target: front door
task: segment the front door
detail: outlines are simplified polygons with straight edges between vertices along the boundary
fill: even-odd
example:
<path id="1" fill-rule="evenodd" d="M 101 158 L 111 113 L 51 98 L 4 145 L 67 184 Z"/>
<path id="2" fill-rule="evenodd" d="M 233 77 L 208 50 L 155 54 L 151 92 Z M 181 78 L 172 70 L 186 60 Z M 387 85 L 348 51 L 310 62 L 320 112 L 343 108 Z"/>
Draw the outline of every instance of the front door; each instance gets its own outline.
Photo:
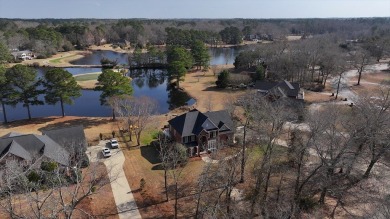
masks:
<path id="1" fill-rule="evenodd" d="M 217 148 L 216 140 L 215 139 L 213 140 L 209 140 L 208 143 L 208 150 L 212 152 L 216 152 Z"/>

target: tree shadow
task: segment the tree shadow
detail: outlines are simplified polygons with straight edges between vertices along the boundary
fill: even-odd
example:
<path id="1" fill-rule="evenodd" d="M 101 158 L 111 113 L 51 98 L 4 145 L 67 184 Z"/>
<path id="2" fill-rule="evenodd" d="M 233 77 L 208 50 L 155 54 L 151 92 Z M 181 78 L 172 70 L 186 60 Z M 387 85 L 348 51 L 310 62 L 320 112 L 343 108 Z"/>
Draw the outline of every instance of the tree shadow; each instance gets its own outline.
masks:
<path id="1" fill-rule="evenodd" d="M 156 164 L 161 163 L 161 160 L 159 158 L 159 153 L 155 147 L 151 146 L 142 146 L 144 147 L 140 147 L 141 155 L 152 164 Z"/>
<path id="2" fill-rule="evenodd" d="M 71 127 L 79 125 L 81 125 L 85 128 L 89 128 L 95 126 L 101 125 L 102 124 L 106 124 L 109 120 L 110 119 L 102 118 L 79 118 L 81 119 L 70 120 L 52 124 L 49 124 L 43 127 L 38 129 L 40 131 L 48 130 L 52 129 L 63 128 Z"/>
<path id="3" fill-rule="evenodd" d="M 21 120 L 11 121 L 10 122 L 1 124 L 0 127 L 9 128 L 13 128 L 26 125 L 35 124 L 37 125 L 46 123 L 51 122 L 59 118 L 57 117 L 45 117 L 43 118 L 32 118 L 31 120 L 25 119 Z"/>
<path id="4" fill-rule="evenodd" d="M 162 163 L 158 164 L 152 167 L 152 170 L 164 170 L 164 168 L 162 164 L 160 164 Z"/>
<path id="5" fill-rule="evenodd" d="M 219 88 L 216 86 L 209 86 L 204 89 L 202 90 L 205 91 L 224 91 L 224 89 Z"/>

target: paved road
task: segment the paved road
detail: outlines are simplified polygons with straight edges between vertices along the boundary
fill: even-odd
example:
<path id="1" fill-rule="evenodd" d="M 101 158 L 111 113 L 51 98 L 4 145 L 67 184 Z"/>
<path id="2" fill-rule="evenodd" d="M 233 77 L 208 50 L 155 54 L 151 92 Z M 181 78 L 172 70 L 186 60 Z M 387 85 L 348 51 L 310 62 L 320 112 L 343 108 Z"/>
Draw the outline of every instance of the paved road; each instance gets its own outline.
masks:
<path id="1" fill-rule="evenodd" d="M 87 153 L 91 161 L 103 161 L 106 166 L 109 173 L 114 199 L 117 207 L 119 218 L 124 219 L 140 219 L 142 218 L 139 212 L 135 201 L 128 182 L 126 178 L 125 174 L 123 170 L 123 165 L 125 158 L 123 152 L 119 149 L 111 149 L 112 156 L 109 158 L 103 158 L 101 151 L 106 145 L 108 143 L 105 141 L 100 141 L 99 145 L 88 148 L 88 152 Z"/>

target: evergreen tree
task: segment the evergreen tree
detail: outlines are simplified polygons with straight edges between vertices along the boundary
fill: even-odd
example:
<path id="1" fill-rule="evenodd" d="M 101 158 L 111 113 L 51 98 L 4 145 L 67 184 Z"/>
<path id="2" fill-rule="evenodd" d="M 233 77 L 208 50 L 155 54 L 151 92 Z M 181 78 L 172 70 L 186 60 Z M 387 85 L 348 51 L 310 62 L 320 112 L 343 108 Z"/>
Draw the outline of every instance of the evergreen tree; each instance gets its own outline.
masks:
<path id="1" fill-rule="evenodd" d="M 11 87 L 9 97 L 10 101 L 9 102 L 12 106 L 19 102 L 23 103 L 23 107 L 26 107 L 28 112 L 28 117 L 30 121 L 31 119 L 30 105 L 42 105 L 45 103 L 38 99 L 39 95 L 43 93 L 43 91 L 38 89 L 38 87 L 41 83 L 40 79 L 37 79 L 37 71 L 32 68 L 19 64 L 14 66 L 6 71 L 6 78 L 9 83 Z"/>
<path id="2" fill-rule="evenodd" d="M 176 80 L 177 86 L 179 86 L 179 82 L 185 74 L 187 70 L 191 68 L 193 64 L 193 58 L 190 52 L 183 47 L 179 46 L 173 46 L 168 48 L 167 53 L 168 69 L 169 77 L 171 78 L 175 78 Z"/>
<path id="3" fill-rule="evenodd" d="M 198 40 L 197 40 L 193 42 L 191 49 L 191 53 L 193 57 L 195 66 L 198 68 L 202 68 L 207 69 L 209 65 L 210 59 L 210 55 L 206 46 L 202 41 Z"/>
<path id="4" fill-rule="evenodd" d="M 226 88 L 228 85 L 229 80 L 230 72 L 226 70 L 222 71 L 218 76 L 218 80 L 216 82 L 217 87 L 220 88 Z"/>
<path id="5" fill-rule="evenodd" d="M 64 108 L 64 104 L 73 104 L 74 99 L 81 96 L 81 91 L 80 93 L 81 87 L 77 83 L 72 74 L 67 71 L 63 69 L 58 68 L 54 68 L 46 72 L 45 76 L 44 85 L 46 89 L 45 101 L 49 104 L 55 105 L 59 101 L 61 105 L 62 116 L 65 117 Z"/>
<path id="6" fill-rule="evenodd" d="M 133 91 L 133 90 L 130 83 L 130 79 L 124 76 L 121 73 L 117 72 L 112 71 L 114 70 L 108 69 L 103 69 L 102 75 L 101 73 L 98 78 L 99 86 L 96 87 L 95 90 L 100 91 L 102 91 L 100 98 L 101 105 L 105 105 L 107 102 L 107 98 L 115 96 L 120 96 L 131 95 Z M 114 121 L 115 119 L 115 114 L 114 109 L 112 109 L 113 117 Z"/>
<path id="7" fill-rule="evenodd" d="M 6 70 L 4 66 L 0 64 L 0 101 L 2 106 L 3 118 L 5 123 L 7 123 L 7 119 L 5 107 L 6 102 L 8 97 L 9 97 L 9 93 L 10 89 L 8 81 L 7 81 L 5 73 L 6 73 Z"/>

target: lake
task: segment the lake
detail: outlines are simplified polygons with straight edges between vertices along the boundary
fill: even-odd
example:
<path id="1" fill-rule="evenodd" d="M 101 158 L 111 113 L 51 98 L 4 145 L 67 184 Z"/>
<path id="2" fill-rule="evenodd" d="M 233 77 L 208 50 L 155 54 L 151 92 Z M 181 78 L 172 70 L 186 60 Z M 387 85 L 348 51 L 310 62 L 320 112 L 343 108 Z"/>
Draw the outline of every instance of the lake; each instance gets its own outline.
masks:
<path id="1" fill-rule="evenodd" d="M 166 70 L 150 70 L 132 70 L 129 74 L 133 79 L 131 83 L 134 91 L 133 96 L 138 97 L 143 96 L 147 96 L 154 99 L 157 103 L 157 113 L 164 114 L 177 107 L 185 105 L 191 105 L 195 103 L 195 100 L 190 97 L 187 93 L 177 90 L 168 89 L 167 82 L 167 75 Z M 82 90 L 82 96 L 76 99 L 75 100 L 73 105 L 64 105 L 66 115 L 72 116 L 111 117 L 111 109 L 107 106 L 101 106 L 99 99 L 101 92 L 90 90 Z M 33 106 L 30 107 L 32 117 L 61 116 L 61 109 L 59 104 L 54 105 L 48 105 Z M 7 117 L 9 121 L 24 119 L 28 118 L 27 113 L 27 109 L 19 103 L 14 107 L 6 105 Z M 101 71 L 101 68 L 65 68 L 75 75 Z M 38 69 L 38 75 L 43 77 L 44 69 Z M 0 121 L 3 121 L 3 116 L 0 110 Z M 43 94 L 39 99 L 44 100 Z"/>
<path id="2" fill-rule="evenodd" d="M 128 55 L 125 53 L 120 53 L 112 51 L 107 51 L 103 50 L 101 51 L 94 51 L 90 54 L 89 54 L 82 58 L 71 62 L 72 64 L 79 65 L 101 65 L 100 60 L 103 58 L 107 58 L 111 60 L 118 60 L 118 64 L 128 64 Z M 238 53 L 246 47 L 230 47 L 228 48 L 209 48 L 209 53 L 211 57 L 210 65 L 218 65 L 233 64 Z"/>
<path id="3" fill-rule="evenodd" d="M 185 105 L 191 105 L 195 103 L 195 100 L 191 98 L 188 94 L 179 90 L 169 89 L 167 82 L 167 74 L 166 70 L 152 69 L 142 69 L 138 70 L 133 70 L 128 73 L 133 78 L 132 83 L 135 97 L 146 96 L 153 98 L 157 103 L 158 107 L 157 112 L 161 114 L 167 113 L 172 109 Z M 99 99 L 101 92 L 89 90 L 82 90 L 82 96 L 76 99 L 73 105 L 65 105 L 65 114 L 71 116 L 111 117 L 111 109 L 107 106 L 101 106 Z M 72 64 L 81 65 L 100 65 L 101 58 L 106 58 L 114 60 L 117 59 L 119 64 L 127 64 L 128 60 L 128 55 L 124 53 L 120 53 L 111 51 L 94 51 L 93 53 L 82 58 L 72 62 Z M 211 56 L 210 65 L 216 65 L 233 64 L 235 58 L 244 47 L 231 47 L 229 48 L 210 48 L 209 52 Z M 30 106 L 32 117 L 61 116 L 61 110 L 59 104 L 55 105 Z M 22 106 L 22 104 L 18 104 L 14 107 L 6 105 L 7 117 L 9 121 L 19 120 L 27 118 L 27 109 Z M 74 75 L 84 74 L 88 73 L 101 72 L 101 68 L 64 68 Z M 39 76 L 43 76 L 44 70 L 38 69 Z M 0 121 L 3 121 L 3 116 L 0 108 Z M 43 94 L 39 99 L 44 100 Z"/>

